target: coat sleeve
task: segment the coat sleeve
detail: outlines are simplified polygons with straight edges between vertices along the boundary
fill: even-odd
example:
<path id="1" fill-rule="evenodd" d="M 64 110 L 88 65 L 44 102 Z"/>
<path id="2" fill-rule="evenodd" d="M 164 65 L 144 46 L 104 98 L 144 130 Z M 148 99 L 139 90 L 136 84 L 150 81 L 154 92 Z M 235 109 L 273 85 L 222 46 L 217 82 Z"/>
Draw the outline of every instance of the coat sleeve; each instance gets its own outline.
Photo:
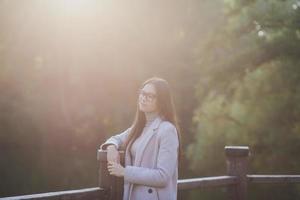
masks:
<path id="1" fill-rule="evenodd" d="M 125 166 L 124 180 L 136 184 L 140 184 L 155 187 L 164 187 L 167 185 L 176 169 L 177 165 L 178 150 L 179 144 L 176 128 L 172 124 L 168 124 L 168 125 L 162 128 L 160 135 L 160 142 L 157 160 L 157 167 L 153 169 L 149 168 L 133 166 Z"/>
<path id="2" fill-rule="evenodd" d="M 106 150 L 107 146 L 112 144 L 116 146 L 118 150 L 122 147 L 127 139 L 131 129 L 131 127 L 122 132 L 113 136 L 112 136 L 106 140 L 103 144 L 100 145 L 100 149 L 105 150 Z"/>

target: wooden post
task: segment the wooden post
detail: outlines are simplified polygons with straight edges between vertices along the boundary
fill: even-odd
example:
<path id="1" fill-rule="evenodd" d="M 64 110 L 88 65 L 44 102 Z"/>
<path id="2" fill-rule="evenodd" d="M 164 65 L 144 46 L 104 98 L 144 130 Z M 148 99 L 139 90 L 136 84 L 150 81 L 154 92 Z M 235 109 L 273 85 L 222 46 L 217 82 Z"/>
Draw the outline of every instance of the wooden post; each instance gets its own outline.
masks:
<path id="1" fill-rule="evenodd" d="M 109 172 L 107 168 L 107 152 L 108 151 L 99 149 L 97 152 L 97 160 L 99 161 L 99 165 L 98 182 L 99 187 L 104 189 L 108 192 L 105 193 L 105 200 L 122 200 L 123 196 L 123 189 L 124 179 L 119 177 L 114 176 L 109 174 Z M 119 151 L 121 164 L 124 166 L 124 151 Z"/>
<path id="2" fill-rule="evenodd" d="M 225 151 L 227 159 L 227 172 L 228 176 L 236 176 L 238 179 L 238 183 L 234 186 L 232 186 L 228 187 L 228 191 L 229 197 L 230 200 L 246 200 L 247 198 L 247 181 L 248 163 L 249 147 L 245 146 L 225 146 Z"/>

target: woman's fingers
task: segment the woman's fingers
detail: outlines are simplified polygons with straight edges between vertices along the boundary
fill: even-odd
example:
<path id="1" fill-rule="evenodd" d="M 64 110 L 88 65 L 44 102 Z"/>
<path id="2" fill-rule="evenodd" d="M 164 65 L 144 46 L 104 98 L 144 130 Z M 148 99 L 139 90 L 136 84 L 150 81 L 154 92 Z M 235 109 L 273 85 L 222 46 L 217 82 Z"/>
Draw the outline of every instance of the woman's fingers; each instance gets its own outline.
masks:
<path id="1" fill-rule="evenodd" d="M 111 175 L 119 176 L 119 177 L 123 175 L 124 172 L 121 170 L 125 170 L 124 169 L 120 163 L 108 161 L 107 166 L 110 176 Z"/>
<path id="2" fill-rule="evenodd" d="M 114 171 L 116 166 L 115 167 L 115 162 L 109 161 L 108 161 L 107 165 L 108 171 L 111 173 L 109 174 L 113 174 Z"/>
<path id="3" fill-rule="evenodd" d="M 113 161 L 108 161 L 107 165 L 108 164 L 109 165 L 113 165 L 117 162 Z"/>

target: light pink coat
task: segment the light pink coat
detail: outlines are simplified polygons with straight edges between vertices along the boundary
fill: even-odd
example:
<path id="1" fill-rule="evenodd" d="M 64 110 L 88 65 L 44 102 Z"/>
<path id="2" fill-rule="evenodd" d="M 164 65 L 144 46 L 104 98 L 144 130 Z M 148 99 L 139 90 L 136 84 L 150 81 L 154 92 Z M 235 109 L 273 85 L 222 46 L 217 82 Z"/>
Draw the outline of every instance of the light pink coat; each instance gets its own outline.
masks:
<path id="1" fill-rule="evenodd" d="M 167 121 L 163 121 L 159 116 L 150 125 L 149 129 L 146 130 L 152 132 L 152 134 L 146 133 L 146 136 L 139 146 L 137 152 L 134 164 L 131 164 L 128 147 L 125 152 L 125 164 L 124 187 L 123 200 L 176 200 L 177 198 L 178 163 L 177 159 L 178 155 L 179 142 L 177 132 L 175 126 L 171 123 Z M 115 144 L 119 150 L 122 145 L 123 145 L 127 138 L 131 128 L 129 128 L 121 133 L 113 136 L 106 140 L 100 147 L 101 149 L 105 149 L 108 144 Z"/>

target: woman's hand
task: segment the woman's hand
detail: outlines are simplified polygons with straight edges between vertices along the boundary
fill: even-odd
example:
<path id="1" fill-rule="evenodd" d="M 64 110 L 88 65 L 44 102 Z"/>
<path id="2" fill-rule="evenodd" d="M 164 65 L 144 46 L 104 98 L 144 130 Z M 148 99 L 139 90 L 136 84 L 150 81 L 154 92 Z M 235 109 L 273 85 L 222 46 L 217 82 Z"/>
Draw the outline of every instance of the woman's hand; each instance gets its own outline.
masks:
<path id="1" fill-rule="evenodd" d="M 109 145 L 107 148 L 107 161 L 109 162 L 113 162 L 120 163 L 120 158 L 119 153 L 115 145 Z"/>
<path id="2" fill-rule="evenodd" d="M 108 170 L 110 174 L 110 175 L 114 175 L 119 177 L 123 177 L 125 172 L 125 168 L 123 167 L 122 166 L 122 165 L 116 162 L 110 162 L 109 160 L 108 165 Z"/>

